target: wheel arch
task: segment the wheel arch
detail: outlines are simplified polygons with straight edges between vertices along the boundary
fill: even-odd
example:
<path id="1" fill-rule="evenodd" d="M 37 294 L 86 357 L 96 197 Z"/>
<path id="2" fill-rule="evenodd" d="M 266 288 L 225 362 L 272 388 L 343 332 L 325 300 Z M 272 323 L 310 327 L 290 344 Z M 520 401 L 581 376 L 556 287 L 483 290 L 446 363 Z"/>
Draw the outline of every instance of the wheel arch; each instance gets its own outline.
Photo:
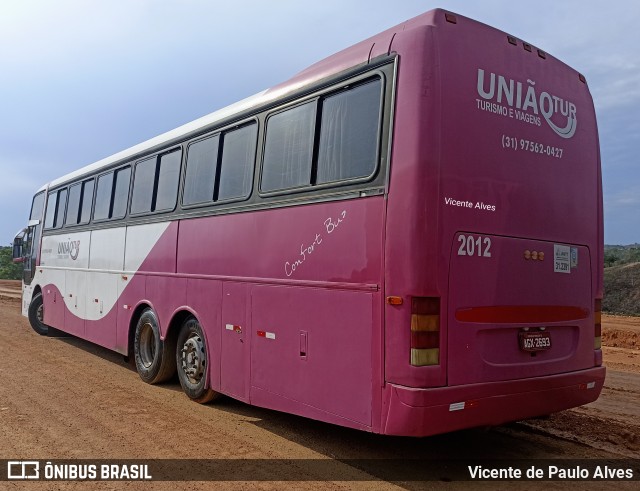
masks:
<path id="1" fill-rule="evenodd" d="M 145 310 L 152 307 L 148 302 L 142 302 L 137 305 L 130 319 L 128 331 L 127 351 L 127 355 L 129 359 L 133 359 L 134 353 L 134 342 L 136 327 L 140 318 Z"/>
<path id="2" fill-rule="evenodd" d="M 182 326 L 186 320 L 192 317 L 200 322 L 198 316 L 190 309 L 186 307 L 182 307 L 174 312 L 170 321 L 164 334 L 164 339 L 176 340 L 179 334 L 180 330 Z"/>
<path id="3" fill-rule="evenodd" d="M 36 294 L 41 293 L 42 293 L 42 289 L 40 285 L 38 284 L 33 288 L 30 301 L 32 301 Z"/>

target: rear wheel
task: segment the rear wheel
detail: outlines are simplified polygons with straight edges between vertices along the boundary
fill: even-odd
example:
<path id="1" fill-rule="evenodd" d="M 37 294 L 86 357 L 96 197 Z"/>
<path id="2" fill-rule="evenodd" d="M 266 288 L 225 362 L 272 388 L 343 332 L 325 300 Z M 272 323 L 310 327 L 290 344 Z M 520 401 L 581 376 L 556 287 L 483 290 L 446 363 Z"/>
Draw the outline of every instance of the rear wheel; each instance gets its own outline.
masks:
<path id="1" fill-rule="evenodd" d="M 159 324 L 156 315 L 152 309 L 147 309 L 142 314 L 137 324 L 134 339 L 134 353 L 135 365 L 138 373 L 142 380 L 153 385 L 167 380 L 172 377 L 175 372 L 176 367 L 174 354 L 175 350 L 175 345 L 169 337 L 163 341 L 160 336 Z"/>
<path id="2" fill-rule="evenodd" d="M 42 293 L 38 293 L 33 297 L 29 306 L 28 315 L 29 320 L 32 328 L 36 332 L 41 335 L 47 335 L 49 330 L 48 326 L 44 324 L 44 307 L 43 302 Z"/>
<path id="3" fill-rule="evenodd" d="M 190 318 L 185 321 L 177 338 L 176 359 L 177 369 L 180 383 L 187 396 L 196 402 L 203 404 L 211 401 L 219 396 L 219 393 L 207 388 L 208 354 L 205 339 L 199 322 L 194 318 Z"/>

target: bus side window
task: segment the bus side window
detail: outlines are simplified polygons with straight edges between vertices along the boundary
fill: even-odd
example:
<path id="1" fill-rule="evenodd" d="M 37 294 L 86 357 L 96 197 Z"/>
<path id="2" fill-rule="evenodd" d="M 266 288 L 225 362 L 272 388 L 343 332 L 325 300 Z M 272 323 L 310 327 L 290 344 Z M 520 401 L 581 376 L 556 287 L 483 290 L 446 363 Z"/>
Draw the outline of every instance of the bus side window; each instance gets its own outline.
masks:
<path id="1" fill-rule="evenodd" d="M 266 192 L 309 185 L 310 181 L 313 149 L 316 101 L 314 100 L 273 115 L 267 119 L 266 138 L 262 171 L 261 191 Z"/>
<path id="2" fill-rule="evenodd" d="M 252 124 L 224 133 L 222 155 L 220 166 L 220 179 L 217 200 L 221 200 L 248 197 L 251 191 L 251 186 L 253 179 L 253 175 L 256 147 L 257 123 Z"/>
<path id="3" fill-rule="evenodd" d="M 160 156 L 159 168 L 157 171 L 157 183 L 156 196 L 153 211 L 166 211 L 173 210 L 176 205 L 179 180 L 180 175 L 181 151 L 177 150 Z"/>
<path id="4" fill-rule="evenodd" d="M 109 212 L 114 173 L 110 172 L 107 174 L 103 175 L 98 178 L 94 214 L 94 220 L 99 220 L 109 218 Z"/>
<path id="5" fill-rule="evenodd" d="M 58 228 L 62 227 L 64 220 L 64 214 L 67 201 L 67 187 L 59 190 L 50 192 L 48 195 L 46 216 L 45 221 L 45 228 Z"/>
<path id="6" fill-rule="evenodd" d="M 167 153 L 140 161 L 136 164 L 131 209 L 131 214 L 137 214 L 160 211 L 174 210 L 177 200 L 177 194 L 180 174 L 181 150 L 177 149 Z"/>
<path id="7" fill-rule="evenodd" d="M 381 113 L 381 79 L 376 79 L 330 95 L 323 99 L 317 167 L 317 184 L 350 179 L 368 177 L 376 171 Z"/>
<path id="8" fill-rule="evenodd" d="M 219 148 L 219 134 L 190 144 L 188 148 L 184 188 L 183 201 L 183 205 L 190 205 L 209 202 L 214 199 L 214 192 L 217 170 L 217 164 Z"/>
<path id="9" fill-rule="evenodd" d="M 94 180 L 90 179 L 83 182 L 82 194 L 81 201 L 80 218 L 79 223 L 82 224 L 90 222 L 91 211 L 93 202 Z"/>
<path id="10" fill-rule="evenodd" d="M 78 223 L 80 204 L 81 197 L 82 191 L 82 183 L 78 183 L 69 187 L 69 194 L 67 211 L 65 221 L 65 225 L 75 225 Z"/>
<path id="11" fill-rule="evenodd" d="M 125 216 L 127 208 L 129 192 L 131 172 L 131 168 L 128 166 L 115 171 L 115 183 L 112 202 L 110 218 L 121 218 Z"/>
<path id="12" fill-rule="evenodd" d="M 57 201 L 57 192 L 49 192 L 47 199 L 47 207 L 45 221 L 44 225 L 46 229 L 53 228 L 55 224 L 55 216 Z"/>
<path id="13" fill-rule="evenodd" d="M 135 168 L 133 192 L 131 206 L 131 213 L 134 214 L 149 212 L 152 210 L 153 191 L 156 167 L 156 156 L 137 163 Z"/>

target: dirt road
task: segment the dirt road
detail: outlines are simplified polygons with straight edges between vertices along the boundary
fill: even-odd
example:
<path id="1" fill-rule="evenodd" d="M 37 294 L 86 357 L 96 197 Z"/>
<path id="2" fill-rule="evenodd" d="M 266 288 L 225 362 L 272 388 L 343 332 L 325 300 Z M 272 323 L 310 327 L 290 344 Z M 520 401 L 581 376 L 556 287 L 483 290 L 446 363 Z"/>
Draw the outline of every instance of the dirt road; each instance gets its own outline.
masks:
<path id="1" fill-rule="evenodd" d="M 444 458 L 492 459 L 497 458 L 638 458 L 640 451 L 640 320 L 605 317 L 603 329 L 607 340 L 615 340 L 618 346 L 604 348 L 609 371 L 603 394 L 595 403 L 543 419 L 521 422 L 490 429 L 476 429 L 421 439 L 377 436 L 242 404 L 227 398 L 215 404 L 201 406 L 187 400 L 176 381 L 159 387 L 143 384 L 136 373 L 119 355 L 72 337 L 55 338 L 36 336 L 20 313 L 20 302 L 0 294 L 0 459 L 147 459 L 151 458 L 206 459 L 286 459 L 277 471 L 283 480 L 290 481 L 310 472 L 305 459 L 422 459 L 432 462 Z M 182 483 L 98 482 L 31 482 L 27 489 L 310 489 L 430 489 L 439 482 L 387 482 L 367 476 L 361 467 L 337 462 L 336 482 L 297 481 L 201 482 Z M 585 489 L 634 489 L 638 483 L 541 483 L 521 482 L 517 489 Z M 448 482 L 448 489 L 496 489 L 496 482 Z M 0 489 L 25 489 L 25 483 L 0 482 Z M 0 289 L 16 288 L 1 282 Z M 381 460 L 382 466 L 391 460 Z"/>

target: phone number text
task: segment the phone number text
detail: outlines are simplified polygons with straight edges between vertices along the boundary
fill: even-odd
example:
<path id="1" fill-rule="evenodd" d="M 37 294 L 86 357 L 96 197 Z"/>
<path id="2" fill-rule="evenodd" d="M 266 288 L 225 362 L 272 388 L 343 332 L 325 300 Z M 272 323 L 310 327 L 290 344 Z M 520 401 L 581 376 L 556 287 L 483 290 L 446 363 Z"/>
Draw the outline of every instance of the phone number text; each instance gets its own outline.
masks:
<path id="1" fill-rule="evenodd" d="M 548 145 L 521 138 L 512 137 L 507 135 L 502 135 L 502 147 L 505 149 L 511 149 L 515 151 L 522 151 L 545 155 L 559 159 L 562 158 L 563 153 L 563 149 L 561 148 Z"/>

